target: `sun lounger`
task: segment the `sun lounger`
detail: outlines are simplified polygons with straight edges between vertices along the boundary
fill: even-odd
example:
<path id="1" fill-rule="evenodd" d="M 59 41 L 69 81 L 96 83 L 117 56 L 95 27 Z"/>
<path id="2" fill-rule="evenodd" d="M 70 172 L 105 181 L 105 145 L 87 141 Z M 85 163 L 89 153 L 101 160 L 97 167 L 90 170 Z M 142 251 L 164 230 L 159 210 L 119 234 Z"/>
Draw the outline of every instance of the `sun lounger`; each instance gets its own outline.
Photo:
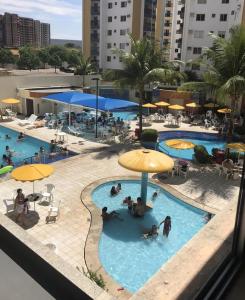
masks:
<path id="1" fill-rule="evenodd" d="M 78 129 L 71 126 L 68 126 L 68 133 L 76 136 L 82 136 L 83 135 L 83 131 Z"/>
<path id="2" fill-rule="evenodd" d="M 27 119 L 23 120 L 19 120 L 18 125 L 21 126 L 31 125 L 36 121 L 37 117 L 35 114 L 33 114 Z"/>

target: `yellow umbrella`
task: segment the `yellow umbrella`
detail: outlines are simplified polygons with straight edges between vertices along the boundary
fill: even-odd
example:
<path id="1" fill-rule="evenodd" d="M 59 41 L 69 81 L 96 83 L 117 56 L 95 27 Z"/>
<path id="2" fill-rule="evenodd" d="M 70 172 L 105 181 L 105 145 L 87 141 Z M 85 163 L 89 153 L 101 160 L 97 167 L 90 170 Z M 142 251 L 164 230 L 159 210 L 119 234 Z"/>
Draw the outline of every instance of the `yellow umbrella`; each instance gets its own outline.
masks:
<path id="1" fill-rule="evenodd" d="M 193 143 L 188 141 L 175 139 L 170 139 L 172 140 L 168 140 L 165 142 L 168 147 L 169 145 L 169 147 L 181 150 L 187 149 L 191 149 L 195 147 L 195 143 L 194 145 Z"/>
<path id="2" fill-rule="evenodd" d="M 157 106 L 153 104 L 149 103 L 142 105 L 144 108 L 156 108 Z"/>
<path id="3" fill-rule="evenodd" d="M 177 105 L 172 105 L 168 106 L 169 109 L 178 110 L 182 110 L 185 108 L 183 106 L 179 105 L 175 104 Z"/>
<path id="4" fill-rule="evenodd" d="M 33 194 L 34 192 L 34 182 L 37 180 L 41 180 L 45 178 L 50 176 L 54 171 L 54 169 L 52 166 L 45 164 L 31 164 L 29 165 L 24 165 L 15 169 L 11 174 L 12 178 L 18 181 L 25 182 L 29 181 L 32 182 L 33 182 Z M 35 206 L 35 201 L 34 204 Z"/>
<path id="5" fill-rule="evenodd" d="M 202 106 L 194 102 L 193 102 L 191 103 L 186 104 L 187 107 L 196 108 L 198 108 Z"/>
<path id="6" fill-rule="evenodd" d="M 224 108 L 222 109 L 218 109 L 217 112 L 225 114 L 227 114 L 231 113 L 232 110 L 228 108 Z"/>
<path id="7" fill-rule="evenodd" d="M 1 103 L 13 105 L 13 104 L 17 104 L 20 103 L 20 100 L 12 98 L 9 98 L 1 100 Z"/>
<path id="8" fill-rule="evenodd" d="M 171 105 L 167 102 L 162 101 L 154 103 L 156 105 L 161 107 L 162 106 L 163 107 Z"/>
<path id="9" fill-rule="evenodd" d="M 203 107 L 210 108 L 215 108 L 220 106 L 217 104 L 212 103 L 208 103 L 203 105 L 205 106 Z"/>
<path id="10" fill-rule="evenodd" d="M 239 152 L 245 152 L 245 144 L 243 143 L 229 143 L 231 144 L 227 144 L 227 148 L 233 149 Z"/>
<path id="11" fill-rule="evenodd" d="M 130 151 L 120 156 L 118 162 L 121 166 L 127 169 L 138 172 L 142 172 L 141 185 L 141 197 L 145 204 L 146 203 L 147 191 L 148 173 L 157 173 L 167 171 L 173 168 L 174 163 L 173 159 L 168 156 L 167 155 L 157 151 L 145 149 L 140 149 L 131 151 Z"/>

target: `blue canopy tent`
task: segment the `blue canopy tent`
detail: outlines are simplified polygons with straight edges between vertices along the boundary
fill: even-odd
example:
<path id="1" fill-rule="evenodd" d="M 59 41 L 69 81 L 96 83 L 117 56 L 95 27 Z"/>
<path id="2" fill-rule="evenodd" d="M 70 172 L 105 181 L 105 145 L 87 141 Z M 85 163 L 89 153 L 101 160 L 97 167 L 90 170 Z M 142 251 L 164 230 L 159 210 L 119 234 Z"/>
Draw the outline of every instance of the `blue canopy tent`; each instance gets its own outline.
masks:
<path id="1" fill-rule="evenodd" d="M 53 101 L 69 105 L 69 126 L 70 124 L 70 109 L 71 105 L 81 106 L 84 107 L 94 109 L 98 109 L 104 111 L 112 110 L 122 108 L 138 106 L 138 104 L 137 103 L 125 100 L 118 99 L 106 98 L 99 96 L 98 97 L 98 108 L 96 105 L 96 95 L 92 94 L 83 93 L 81 92 L 76 91 L 72 92 L 67 92 L 55 94 L 53 94 L 46 96 L 42 99 Z"/>

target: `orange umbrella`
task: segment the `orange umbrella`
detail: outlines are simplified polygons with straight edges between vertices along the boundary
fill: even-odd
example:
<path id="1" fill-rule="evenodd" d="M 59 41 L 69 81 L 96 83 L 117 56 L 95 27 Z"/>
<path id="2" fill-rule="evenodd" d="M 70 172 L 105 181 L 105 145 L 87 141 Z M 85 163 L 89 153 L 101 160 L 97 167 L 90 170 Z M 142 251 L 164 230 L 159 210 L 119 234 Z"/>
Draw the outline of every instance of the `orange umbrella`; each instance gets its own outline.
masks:
<path id="1" fill-rule="evenodd" d="M 178 110 L 183 110 L 184 108 L 185 107 L 180 105 L 174 104 L 176 105 L 172 105 L 168 106 L 169 109 Z"/>
<path id="2" fill-rule="evenodd" d="M 161 107 L 162 106 L 163 107 L 171 105 L 167 102 L 162 101 L 154 103 L 156 105 Z"/>

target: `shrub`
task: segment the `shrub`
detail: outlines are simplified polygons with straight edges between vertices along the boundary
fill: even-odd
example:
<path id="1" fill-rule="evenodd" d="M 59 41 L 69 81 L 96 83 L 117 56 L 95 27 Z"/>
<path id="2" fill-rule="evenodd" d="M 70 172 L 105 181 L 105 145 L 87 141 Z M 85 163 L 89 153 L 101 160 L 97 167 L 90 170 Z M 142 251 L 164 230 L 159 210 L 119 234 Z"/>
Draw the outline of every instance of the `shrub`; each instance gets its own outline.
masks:
<path id="1" fill-rule="evenodd" d="M 98 275 L 96 271 L 95 272 L 91 270 L 88 269 L 86 272 L 83 267 L 83 274 L 87 277 L 93 281 L 99 286 L 103 289 L 105 289 L 106 285 L 105 286 L 105 282 L 101 274 Z"/>
<path id="2" fill-rule="evenodd" d="M 157 142 L 158 137 L 158 133 L 157 130 L 153 129 L 146 129 L 142 131 L 141 137 L 141 141 L 144 142 Z"/>
<path id="3" fill-rule="evenodd" d="M 198 162 L 204 164 L 211 162 L 211 157 L 204 146 L 202 145 L 196 145 L 194 148 L 195 157 L 197 161 Z"/>

